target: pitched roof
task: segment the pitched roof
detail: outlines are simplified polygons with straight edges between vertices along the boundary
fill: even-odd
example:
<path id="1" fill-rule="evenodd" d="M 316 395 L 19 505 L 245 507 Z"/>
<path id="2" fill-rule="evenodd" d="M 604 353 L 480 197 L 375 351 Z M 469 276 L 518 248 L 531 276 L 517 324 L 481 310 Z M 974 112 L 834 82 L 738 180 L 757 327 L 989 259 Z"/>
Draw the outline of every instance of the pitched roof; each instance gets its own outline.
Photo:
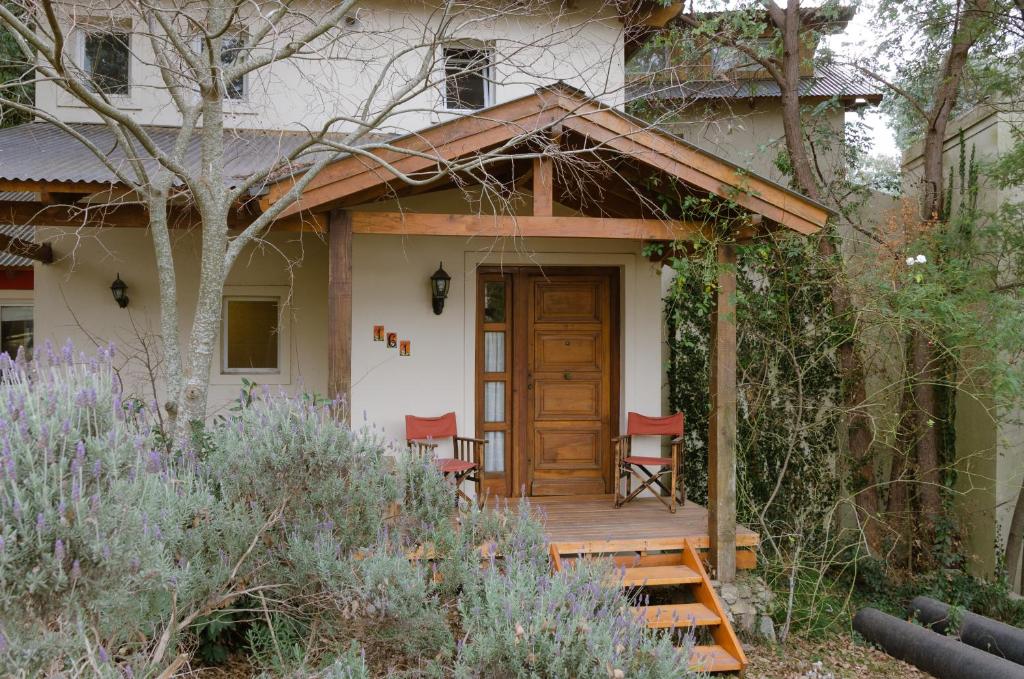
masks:
<path id="1" fill-rule="evenodd" d="M 55 182 L 107 185 L 119 183 L 117 176 L 107 163 L 124 172 L 130 171 L 129 160 L 137 157 L 150 169 L 156 168 L 156 161 L 143 151 L 128 151 L 120 146 L 109 128 L 102 124 L 70 124 L 69 128 L 105 153 L 105 162 L 73 135 L 54 125 L 43 122 L 34 122 L 0 130 L 0 181 L 15 182 Z M 310 138 L 308 133 L 287 131 L 234 129 L 225 131 L 226 180 L 228 184 L 264 169 L 276 159 L 284 159 Z M 146 131 L 160 149 L 169 150 L 175 143 L 179 130 L 172 127 L 146 127 Z M 198 167 L 200 156 L 198 135 L 193 135 L 186 153 L 186 165 Z"/>
<path id="2" fill-rule="evenodd" d="M 627 83 L 626 94 L 628 100 L 653 99 L 686 103 L 708 100 L 731 100 L 780 98 L 781 90 L 773 79 L 752 78 L 691 81 L 679 83 L 666 83 L 655 78 L 644 77 L 634 79 Z M 800 97 L 826 99 L 837 97 L 843 100 L 862 99 L 875 105 L 881 101 L 882 93 L 878 86 L 867 78 L 849 69 L 834 65 L 816 68 L 814 76 L 800 78 Z"/>
<path id="3" fill-rule="evenodd" d="M 538 89 L 535 93 L 392 140 L 386 148 L 369 149 L 367 153 L 343 157 L 327 166 L 305 186 L 301 198 L 281 211 L 282 218 L 305 211 L 320 212 L 336 207 L 362 204 L 382 195 L 399 196 L 414 189 L 395 174 L 430 173 L 444 162 L 476 156 L 497 148 L 513 158 L 516 150 L 541 141 L 546 145 L 555 127 L 574 136 L 573 153 L 614 153 L 647 168 L 647 173 L 664 173 L 699 191 L 721 197 L 782 226 L 807 234 L 819 231 L 833 212 L 827 207 L 649 123 L 585 96 L 581 91 L 561 84 Z M 301 173 L 272 185 L 261 201 L 264 210 L 286 194 Z"/>

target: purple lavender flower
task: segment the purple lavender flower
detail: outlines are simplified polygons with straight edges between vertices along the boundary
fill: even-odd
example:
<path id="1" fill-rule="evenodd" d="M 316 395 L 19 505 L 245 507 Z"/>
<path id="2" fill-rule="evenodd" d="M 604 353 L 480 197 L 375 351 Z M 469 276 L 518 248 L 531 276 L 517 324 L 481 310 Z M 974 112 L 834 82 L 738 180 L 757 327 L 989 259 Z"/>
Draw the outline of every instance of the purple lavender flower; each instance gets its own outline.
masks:
<path id="1" fill-rule="evenodd" d="M 74 478 L 72 482 L 72 489 L 71 491 L 72 501 L 77 504 L 81 498 L 81 486 L 78 478 Z"/>
<path id="2" fill-rule="evenodd" d="M 98 657 L 100 662 L 104 664 L 109 663 L 109 653 L 103 645 L 98 646 Z"/>
<path id="3" fill-rule="evenodd" d="M 74 559 L 72 564 L 71 573 L 71 578 L 76 581 L 81 575 L 81 568 L 79 559 Z"/>
<path id="4" fill-rule="evenodd" d="M 102 467 L 101 460 L 98 459 L 94 462 L 92 471 L 94 479 L 99 479 L 101 473 Z"/>
<path id="5" fill-rule="evenodd" d="M 12 509 L 15 519 L 20 521 L 22 516 L 22 507 L 20 502 L 18 499 L 14 499 Z"/>
<path id="6" fill-rule="evenodd" d="M 63 561 L 65 557 L 65 549 L 63 541 L 59 538 L 55 541 L 54 550 L 54 558 L 59 562 Z"/>
<path id="7" fill-rule="evenodd" d="M 1 630 L 0 632 L 0 654 L 7 652 L 9 647 L 7 638 Z"/>
<path id="8" fill-rule="evenodd" d="M 36 525 L 37 531 L 41 532 L 45 529 L 46 525 L 46 520 L 44 514 L 41 512 L 37 514 L 36 521 Z"/>

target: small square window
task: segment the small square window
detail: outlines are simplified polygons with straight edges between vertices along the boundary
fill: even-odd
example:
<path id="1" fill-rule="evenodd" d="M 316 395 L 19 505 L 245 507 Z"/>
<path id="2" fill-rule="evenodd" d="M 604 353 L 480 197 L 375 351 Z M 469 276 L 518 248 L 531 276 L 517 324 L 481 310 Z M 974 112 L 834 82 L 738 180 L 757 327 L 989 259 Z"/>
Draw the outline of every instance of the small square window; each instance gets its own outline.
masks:
<path id="1" fill-rule="evenodd" d="M 445 83 L 445 108 L 452 110 L 477 110 L 485 108 L 493 104 L 493 50 L 485 48 L 457 47 L 446 47 L 444 51 Z"/>
<path id="2" fill-rule="evenodd" d="M 222 373 L 276 373 L 280 371 L 280 302 L 278 298 L 236 297 L 226 297 L 224 301 L 222 334 L 223 340 Z"/>
<path id="3" fill-rule="evenodd" d="M 82 66 L 95 90 L 107 95 L 126 96 L 130 93 L 130 33 L 126 30 L 111 30 L 107 31 L 91 30 L 85 33 L 83 41 L 83 59 Z"/>
<path id="4" fill-rule="evenodd" d="M 19 348 L 24 348 L 26 357 L 30 357 L 33 346 L 34 332 L 33 307 L 29 305 L 6 305 L 0 307 L 0 351 L 8 354 L 12 359 L 17 357 Z"/>

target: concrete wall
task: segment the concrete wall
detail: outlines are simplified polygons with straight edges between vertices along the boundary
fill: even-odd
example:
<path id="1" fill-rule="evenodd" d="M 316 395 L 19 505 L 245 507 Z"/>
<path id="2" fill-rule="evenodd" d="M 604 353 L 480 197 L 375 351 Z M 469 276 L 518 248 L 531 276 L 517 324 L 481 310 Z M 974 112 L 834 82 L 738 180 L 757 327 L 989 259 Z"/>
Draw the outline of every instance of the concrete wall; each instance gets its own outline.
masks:
<path id="1" fill-rule="evenodd" d="M 974 557 L 972 569 L 980 575 L 991 575 L 1006 541 L 1010 521 L 1024 475 L 1024 410 L 1005 406 L 994 401 L 983 383 L 968 383 L 958 395 L 956 407 L 957 453 L 956 509 L 965 530 L 963 535 L 967 548 Z M 1013 132 L 1024 120 L 986 107 L 980 107 L 969 112 L 950 124 L 943 152 L 947 170 L 954 177 L 954 211 L 959 202 L 961 132 L 968 162 L 972 154 L 979 163 L 989 162 L 1010 150 L 1015 142 Z M 1022 190 L 1001 190 L 983 175 L 979 182 L 978 204 L 983 209 L 994 209 L 1005 202 L 1024 200 Z M 922 147 L 920 143 L 909 148 L 903 158 L 904 181 L 908 191 L 918 193 L 922 174 Z M 970 366 L 970 356 L 964 361 Z"/>
<path id="2" fill-rule="evenodd" d="M 430 4 L 387 0 L 365 4 L 355 12 L 356 26 L 331 33 L 332 43 L 321 48 L 323 59 L 306 58 L 281 61 L 249 76 L 247 100 L 227 103 L 226 126 L 239 128 L 294 129 L 318 128 L 327 120 L 339 115 L 355 116 L 379 80 L 383 84 L 368 110 L 375 113 L 418 72 L 424 54 L 441 48 L 411 48 L 437 39 L 439 15 Z M 522 9 L 492 9 L 485 14 L 464 12 L 451 20 L 442 37 L 491 43 L 496 51 L 495 97 L 498 104 L 532 92 L 535 87 L 562 80 L 610 103 L 620 101 L 624 71 L 622 27 L 611 4 L 600 0 L 582 0 L 568 7 L 563 3 L 544 3 L 527 13 Z M 130 46 L 137 57 L 130 63 L 133 85 L 130 96 L 115 102 L 143 124 L 179 125 L 179 117 L 160 80 L 147 36 L 136 33 Z M 398 132 L 421 129 L 453 115 L 441 112 L 443 100 L 440 88 L 433 88 L 402 103 L 376 132 Z M 45 79 L 35 87 L 39 106 L 67 122 L 95 122 L 96 116 Z M 104 13 L 75 6 L 79 22 Z M 296 11 L 324 12 L 322 5 L 296 4 Z M 432 83 L 443 83 L 443 64 L 431 76 Z M 70 42 L 80 41 L 80 32 L 73 31 Z M 291 33 L 276 37 L 279 47 Z M 385 74 L 384 67 L 394 57 Z"/>

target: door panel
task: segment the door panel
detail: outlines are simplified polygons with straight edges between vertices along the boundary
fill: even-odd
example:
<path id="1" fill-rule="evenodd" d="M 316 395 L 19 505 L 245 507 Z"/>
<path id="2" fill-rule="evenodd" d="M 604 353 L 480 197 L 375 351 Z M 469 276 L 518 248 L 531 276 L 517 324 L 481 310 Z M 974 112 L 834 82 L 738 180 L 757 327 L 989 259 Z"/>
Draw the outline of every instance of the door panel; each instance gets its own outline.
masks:
<path id="1" fill-rule="evenodd" d="M 533 285 L 534 298 L 532 307 L 534 323 L 585 322 L 600 323 L 603 303 L 600 290 L 590 283 L 576 283 L 563 276 L 561 280 L 534 278 Z"/>
<path id="2" fill-rule="evenodd" d="M 581 381 L 555 380 L 534 380 L 534 421 L 571 419 L 590 420 L 599 420 L 601 413 L 601 385 L 599 380 Z"/>
<path id="3" fill-rule="evenodd" d="M 600 371 L 602 366 L 602 331 L 598 328 L 593 330 L 545 330 L 535 331 L 535 346 L 536 352 L 534 368 L 537 372 L 554 371 Z"/>
<path id="4" fill-rule="evenodd" d="M 527 401 L 524 439 L 532 449 L 527 451 L 527 490 L 534 495 L 563 494 L 589 494 L 605 492 L 610 487 L 611 375 L 608 369 L 611 363 L 611 279 L 610 275 L 531 273 L 525 282 L 527 292 L 526 367 L 527 391 L 533 394 Z"/>

